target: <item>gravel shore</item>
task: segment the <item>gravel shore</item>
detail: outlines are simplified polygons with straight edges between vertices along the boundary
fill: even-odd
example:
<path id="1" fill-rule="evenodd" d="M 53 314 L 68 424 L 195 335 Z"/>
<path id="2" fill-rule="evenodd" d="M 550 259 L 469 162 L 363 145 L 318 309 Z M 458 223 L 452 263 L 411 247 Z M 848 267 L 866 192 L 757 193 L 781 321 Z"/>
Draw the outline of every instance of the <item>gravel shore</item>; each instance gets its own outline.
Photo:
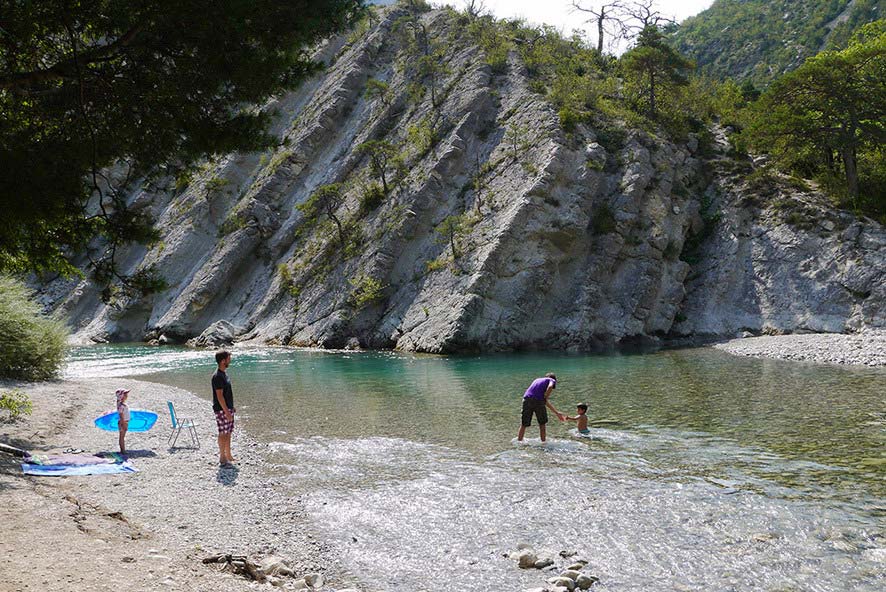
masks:
<path id="1" fill-rule="evenodd" d="M 131 387 L 130 408 L 153 410 L 161 417 L 151 432 L 128 434 L 127 447 L 138 473 L 73 477 L 24 477 L 17 459 L 0 453 L 0 585 L 3 591 L 195 590 L 227 591 L 270 588 L 203 564 L 201 559 L 216 552 L 260 557 L 274 553 L 287 561 L 297 576 L 320 572 L 328 583 L 323 590 L 346 588 L 348 578 L 328 548 L 311 533 L 301 501 L 287 497 L 279 483 L 269 474 L 264 463 L 265 445 L 253 440 L 238 426 L 233 439 L 233 451 L 238 460 L 236 467 L 221 468 L 217 461 L 216 427 L 209 403 L 186 391 L 156 384 L 125 379 L 24 384 L 0 383 L 0 390 L 19 389 L 33 398 L 33 415 L 11 423 L 0 423 L 0 441 L 38 453 L 58 453 L 71 446 L 92 453 L 117 450 L 117 434 L 95 429 L 93 419 L 114 408 L 114 389 Z M 172 400 L 179 415 L 196 419 L 202 448 L 169 450 L 166 439 L 171 429 L 165 401 Z M 296 578 L 285 578 L 285 588 L 301 589 Z"/>
<path id="2" fill-rule="evenodd" d="M 886 366 L 886 330 L 868 330 L 862 333 L 852 334 L 797 334 L 773 336 L 764 336 L 736 339 L 714 345 L 715 348 L 737 355 L 761 358 L 773 358 L 798 361 L 847 365 Z"/>

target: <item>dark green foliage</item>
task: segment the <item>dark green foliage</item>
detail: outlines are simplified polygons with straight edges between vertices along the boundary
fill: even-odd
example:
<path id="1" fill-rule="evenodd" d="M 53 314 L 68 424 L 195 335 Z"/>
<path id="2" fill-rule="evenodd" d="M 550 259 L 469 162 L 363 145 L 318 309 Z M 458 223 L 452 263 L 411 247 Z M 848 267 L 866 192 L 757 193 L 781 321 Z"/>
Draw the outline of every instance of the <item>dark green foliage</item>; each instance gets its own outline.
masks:
<path id="1" fill-rule="evenodd" d="M 757 149 L 769 151 L 789 170 L 805 175 L 822 175 L 830 178 L 839 177 L 843 179 L 842 192 L 855 208 L 870 207 L 875 215 L 886 211 L 886 206 L 882 205 L 886 195 L 882 185 L 871 187 L 868 179 L 882 179 L 886 165 L 883 155 L 883 146 L 886 139 L 886 19 L 863 27 L 845 50 L 824 52 L 808 60 L 799 68 L 776 81 L 755 105 L 753 120 L 748 138 Z M 873 194 L 862 194 L 863 188 Z"/>
<path id="2" fill-rule="evenodd" d="M 388 286 L 383 284 L 380 280 L 366 275 L 362 275 L 349 281 L 353 289 L 350 296 L 349 302 L 355 309 L 359 310 L 376 303 L 381 302 L 384 298 L 384 291 Z"/>
<path id="3" fill-rule="evenodd" d="M 380 99 L 383 104 L 389 104 L 390 100 L 390 86 L 388 83 L 371 78 L 367 81 L 365 95 L 371 99 Z"/>
<path id="4" fill-rule="evenodd" d="M 613 211 L 608 205 L 604 203 L 597 207 L 594 213 L 591 224 L 591 229 L 595 235 L 604 235 L 614 232 L 616 228 L 616 220 Z"/>
<path id="5" fill-rule="evenodd" d="M 886 4 L 881 0 L 796 0 L 718 0 L 707 10 L 683 22 L 676 31 L 674 38 L 677 49 L 695 59 L 703 72 L 717 79 L 751 80 L 758 85 L 766 85 L 785 73 L 801 65 L 805 59 L 814 55 L 822 48 L 843 48 L 856 28 L 886 15 Z M 842 13 L 844 20 L 837 24 L 836 20 Z"/>
<path id="6" fill-rule="evenodd" d="M 340 246 L 344 248 L 346 244 L 345 234 L 342 222 L 338 214 L 338 210 L 342 207 L 344 200 L 341 184 L 337 183 L 319 186 L 313 193 L 308 200 L 296 207 L 309 219 L 316 219 L 320 214 L 325 215 L 328 219 L 334 223 L 337 229 Z"/>
<path id="7" fill-rule="evenodd" d="M 388 174 L 391 167 L 396 169 L 402 166 L 397 149 L 394 145 L 387 141 L 381 140 L 370 140 L 358 146 L 358 151 L 367 155 L 371 173 L 375 177 L 381 182 L 384 195 L 389 194 Z"/>
<path id="8" fill-rule="evenodd" d="M 425 88 L 429 89 L 431 94 L 431 102 L 434 107 L 438 106 L 441 99 L 440 90 L 442 79 L 449 72 L 444 63 L 445 51 L 444 44 L 433 36 L 433 32 L 419 16 L 425 10 L 418 6 L 413 6 L 408 14 L 398 19 L 394 26 L 394 31 L 400 35 L 406 49 L 406 59 L 403 65 L 406 76 L 412 80 L 409 93 L 412 102 L 419 102 L 423 97 Z"/>
<path id="9" fill-rule="evenodd" d="M 461 255 L 458 244 L 461 239 L 470 232 L 470 230 L 476 221 L 467 213 L 459 215 L 451 215 L 444 219 L 435 229 L 439 236 L 438 240 L 449 244 L 454 262 L 457 261 Z"/>
<path id="10" fill-rule="evenodd" d="M 655 26 L 645 27 L 638 37 L 636 45 L 622 57 L 621 62 L 626 74 L 628 91 L 638 108 L 642 108 L 648 118 L 655 121 L 659 114 L 658 103 L 666 103 L 674 98 L 673 88 L 689 85 L 688 75 L 694 65 L 666 43 L 664 35 Z"/>
<path id="11" fill-rule="evenodd" d="M 495 19 L 491 16 L 483 16 L 472 21 L 468 28 L 468 32 L 481 48 L 485 55 L 485 59 L 493 74 L 504 74 L 507 70 L 507 62 L 508 54 L 511 48 L 511 43 Z"/>
<path id="12" fill-rule="evenodd" d="M 111 261 L 118 245 L 131 241 L 149 242 L 155 237 L 146 214 L 128 211 L 125 195 L 140 182 L 176 176 L 169 162 L 181 166 L 212 155 L 267 146 L 267 116 L 243 106 L 261 103 L 270 95 L 291 87 L 319 67 L 308 59 L 308 47 L 345 26 L 360 9 L 361 0 L 305 0 L 298 2 L 255 0 L 247 2 L 104 0 L 72 3 L 60 0 L 3 3 L 0 51 L 0 220 L 0 269 L 75 272 L 66 257 L 79 251 L 98 234 L 104 237 L 108 248 L 100 257 Z"/>
<path id="13" fill-rule="evenodd" d="M 55 377 L 61 369 L 67 349 L 68 330 L 60 320 L 43 315 L 40 306 L 33 299 L 29 291 L 22 283 L 7 276 L 0 276 L 0 335 L 3 339 L 0 349 L 0 378 L 5 379 L 35 380 L 45 380 Z"/>
<path id="14" fill-rule="evenodd" d="M 375 209 L 383 203 L 385 198 L 385 193 L 383 188 L 379 183 L 371 182 L 364 187 L 360 197 L 360 207 L 362 212 L 365 213 L 369 212 Z"/>
<path id="15" fill-rule="evenodd" d="M 577 125 L 585 121 L 585 117 L 569 107 L 563 107 L 558 111 L 558 115 L 562 129 L 568 133 L 574 132 Z"/>
<path id="16" fill-rule="evenodd" d="M 719 225 L 722 218 L 722 214 L 719 210 L 714 210 L 710 197 L 705 194 L 702 198 L 701 208 L 700 212 L 703 224 L 699 231 L 691 234 L 685 239 L 680 257 L 681 260 L 690 265 L 695 265 L 701 261 L 701 249 L 704 244 L 714 233 Z"/>

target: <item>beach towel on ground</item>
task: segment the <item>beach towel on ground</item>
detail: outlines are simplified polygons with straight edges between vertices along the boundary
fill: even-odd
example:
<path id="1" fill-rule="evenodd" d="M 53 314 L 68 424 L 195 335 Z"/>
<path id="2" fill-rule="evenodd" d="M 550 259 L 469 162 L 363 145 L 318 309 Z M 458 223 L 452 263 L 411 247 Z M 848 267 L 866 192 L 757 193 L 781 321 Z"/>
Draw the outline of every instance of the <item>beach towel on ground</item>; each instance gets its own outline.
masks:
<path id="1" fill-rule="evenodd" d="M 22 469 L 25 474 L 40 476 L 76 476 L 106 474 L 113 474 L 137 472 L 137 469 L 127 462 L 117 463 L 110 463 L 105 459 L 101 459 L 101 464 L 77 465 L 52 465 L 42 464 L 22 463 Z"/>
<path id="2" fill-rule="evenodd" d="M 118 459 L 112 455 L 111 456 L 76 454 L 42 455 L 29 456 L 28 464 L 39 465 L 74 466 L 105 464 L 111 464 L 123 461 Z"/>

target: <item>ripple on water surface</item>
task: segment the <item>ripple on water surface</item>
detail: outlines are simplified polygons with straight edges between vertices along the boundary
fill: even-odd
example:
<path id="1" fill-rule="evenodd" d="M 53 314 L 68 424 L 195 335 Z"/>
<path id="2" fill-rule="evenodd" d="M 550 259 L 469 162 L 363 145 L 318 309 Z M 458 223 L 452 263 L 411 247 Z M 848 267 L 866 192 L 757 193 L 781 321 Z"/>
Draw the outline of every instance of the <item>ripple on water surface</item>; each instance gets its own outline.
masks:
<path id="1" fill-rule="evenodd" d="M 517 447 L 486 457 L 448 448 L 392 438 L 338 439 L 318 437 L 273 444 L 277 460 L 291 471 L 290 484 L 306 497 L 311 515 L 336 543 L 359 574 L 385 590 L 515 589 L 542 585 L 550 573 L 521 569 L 502 555 L 524 541 L 558 559 L 558 551 L 571 548 L 590 561 L 590 571 L 603 580 L 598 590 L 847 590 L 882 591 L 886 571 L 876 548 L 886 544 L 876 520 L 849 511 L 741 488 L 758 477 L 730 482 L 735 488 L 714 480 L 659 469 L 640 454 L 609 445 L 563 440 Z M 620 433 L 606 430 L 608 440 L 622 440 Z M 624 434 L 636 449 L 637 434 Z"/>

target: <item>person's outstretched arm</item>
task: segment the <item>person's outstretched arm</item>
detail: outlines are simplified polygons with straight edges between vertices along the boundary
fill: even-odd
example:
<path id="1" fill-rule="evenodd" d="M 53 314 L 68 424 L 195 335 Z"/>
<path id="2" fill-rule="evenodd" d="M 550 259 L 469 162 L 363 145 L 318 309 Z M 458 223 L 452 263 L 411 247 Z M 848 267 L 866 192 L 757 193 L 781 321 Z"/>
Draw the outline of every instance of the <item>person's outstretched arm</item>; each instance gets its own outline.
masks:
<path id="1" fill-rule="evenodd" d="M 564 415 L 555 408 L 550 401 L 550 396 L 553 390 L 554 386 L 552 383 L 547 389 L 544 396 L 545 401 L 545 405 L 557 416 L 560 421 L 564 421 Z"/>

